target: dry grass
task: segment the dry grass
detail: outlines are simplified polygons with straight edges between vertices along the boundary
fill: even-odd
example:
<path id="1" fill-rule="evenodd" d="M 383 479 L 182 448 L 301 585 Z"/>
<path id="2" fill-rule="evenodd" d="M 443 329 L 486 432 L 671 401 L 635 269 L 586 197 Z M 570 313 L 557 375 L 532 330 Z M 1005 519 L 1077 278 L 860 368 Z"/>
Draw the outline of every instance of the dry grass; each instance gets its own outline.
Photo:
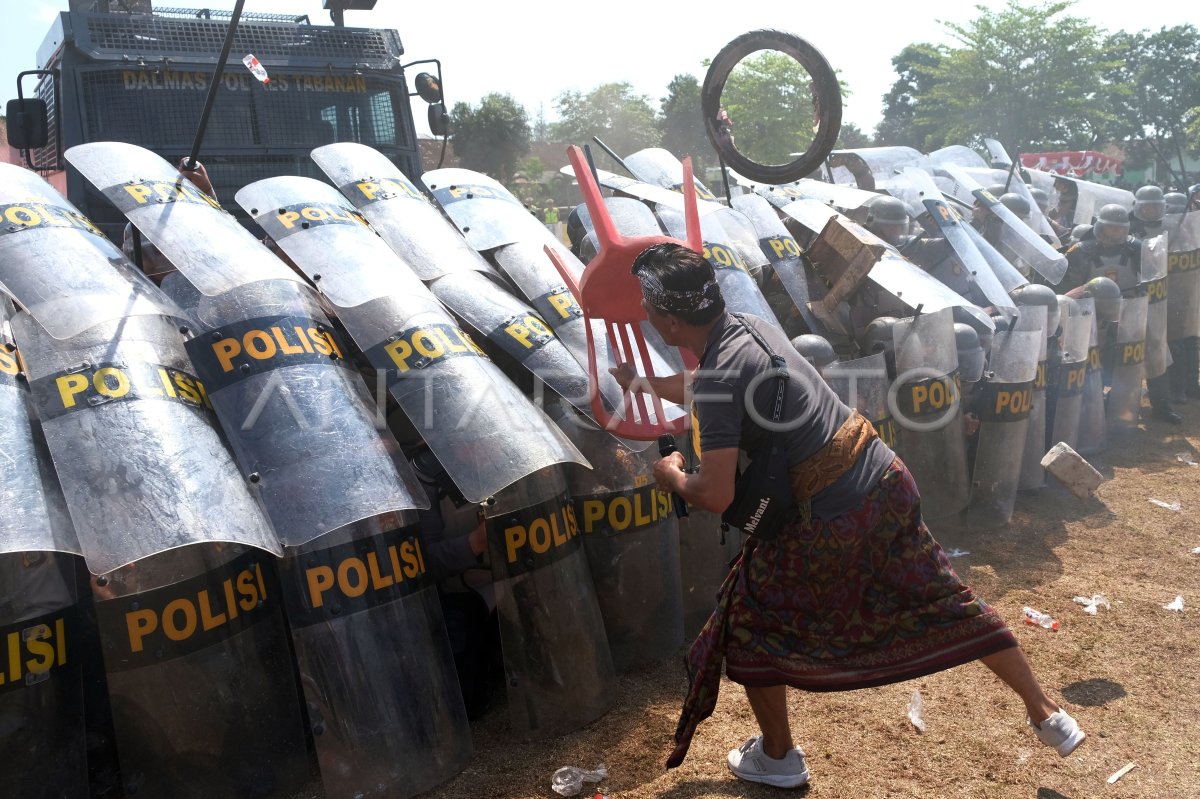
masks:
<path id="1" fill-rule="evenodd" d="M 1200 462 L 1200 437 L 1180 432 L 1200 430 L 1200 403 L 1179 407 L 1186 420 L 1182 429 L 1153 423 L 1092 460 L 1109 479 L 1092 499 L 1083 503 L 1055 486 L 1020 498 L 1012 525 L 986 534 L 936 524 L 934 534 L 948 551 L 956 547 L 971 553 L 954 561 L 961 576 L 1010 620 L 1044 686 L 1084 725 L 1090 740 L 1067 760 L 1040 744 L 1024 724 L 1022 703 L 977 662 L 926 678 L 882 688 L 836 694 L 789 693 L 795 740 L 807 752 L 812 778 L 806 797 L 863 797 L 1087 799 L 1097 797 L 1161 799 L 1200 796 L 1200 650 L 1195 619 L 1200 609 L 1200 556 L 1190 552 L 1200 545 L 1200 469 L 1177 461 L 1176 453 L 1187 452 Z M 609 797 L 781 797 L 788 792 L 739 782 L 726 771 L 724 754 L 757 730 L 741 688 L 725 680 L 715 715 L 701 725 L 686 763 L 670 773 L 663 768 L 686 685 L 679 658 L 654 668 L 622 677 L 615 708 L 599 721 L 562 739 L 525 744 L 509 741 L 504 708 L 496 708 L 473 726 L 476 754 L 465 772 L 426 797 L 439 799 L 556 796 L 549 789 L 550 775 L 563 764 L 592 768 L 603 760 L 611 775 L 599 786 Z M 1024 604 L 1050 612 L 1062 623 L 1057 633 L 1019 623 Z M 923 694 L 927 732 L 919 735 L 906 718 L 906 706 L 914 687 Z M 1114 604 L 1094 617 L 1084 614 L 1072 597 L 1103 592 Z M 1112 786 L 1105 779 L 1130 760 L 1138 767 Z M 1148 497 L 1182 503 L 1181 513 L 1149 504 Z M 1178 594 L 1186 599 L 1183 614 L 1161 608 Z"/>

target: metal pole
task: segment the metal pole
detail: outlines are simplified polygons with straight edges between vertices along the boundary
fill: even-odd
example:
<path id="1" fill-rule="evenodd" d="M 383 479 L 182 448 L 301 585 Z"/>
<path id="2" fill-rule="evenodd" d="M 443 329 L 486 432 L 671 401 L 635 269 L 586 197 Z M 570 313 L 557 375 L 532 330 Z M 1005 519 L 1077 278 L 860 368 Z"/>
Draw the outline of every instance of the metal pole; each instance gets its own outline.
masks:
<path id="1" fill-rule="evenodd" d="M 198 155 L 227 59 L 232 46 L 237 26 L 246 0 L 238 0 L 232 12 L 228 30 L 219 59 L 214 71 L 192 148 L 190 154 L 184 164 L 185 168 L 190 171 L 196 168 Z"/>
<path id="2" fill-rule="evenodd" d="M 627 166 L 621 158 L 597 136 L 592 136 L 593 140 L 619 165 L 632 177 L 638 178 Z M 594 171 L 594 164 L 592 164 L 593 168 Z"/>

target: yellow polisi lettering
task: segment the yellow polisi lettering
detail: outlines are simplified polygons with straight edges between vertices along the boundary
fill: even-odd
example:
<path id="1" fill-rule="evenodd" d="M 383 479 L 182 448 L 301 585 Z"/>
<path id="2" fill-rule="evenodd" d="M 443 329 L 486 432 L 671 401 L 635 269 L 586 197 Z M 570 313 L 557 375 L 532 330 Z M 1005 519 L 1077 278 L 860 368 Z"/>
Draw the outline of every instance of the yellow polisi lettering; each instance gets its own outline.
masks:
<path id="1" fill-rule="evenodd" d="M 1086 366 L 1069 369 L 1067 376 L 1066 383 L 1068 391 L 1082 388 L 1086 377 Z"/>
<path id="2" fill-rule="evenodd" d="M 23 629 L 11 631 L 4 635 L 3 644 L 4 656 L 0 657 L 0 685 L 33 684 L 39 682 L 41 677 L 52 669 L 66 665 L 68 657 L 65 617 L 60 616 L 50 620 L 31 624 Z"/>
<path id="3" fill-rule="evenodd" d="M 1003 390 L 997 391 L 994 412 L 997 416 L 1004 414 L 1017 416 L 1029 412 L 1032 407 L 1032 389 L 1027 388 L 1019 391 Z"/>
<path id="4" fill-rule="evenodd" d="M 550 304 L 559 314 L 562 319 L 566 319 L 573 315 L 572 312 L 577 307 L 574 299 L 569 293 L 552 294 L 547 298 Z"/>
<path id="5" fill-rule="evenodd" d="M 1144 342 L 1136 342 L 1123 345 L 1121 357 L 1123 365 L 1129 365 L 1143 362 L 1145 357 L 1145 346 Z"/>
<path id="6" fill-rule="evenodd" d="M 90 382 L 86 376 L 81 374 L 69 374 L 58 377 L 56 381 L 62 406 L 68 408 L 75 407 L 76 403 L 75 397 L 80 393 L 87 390 Z"/>

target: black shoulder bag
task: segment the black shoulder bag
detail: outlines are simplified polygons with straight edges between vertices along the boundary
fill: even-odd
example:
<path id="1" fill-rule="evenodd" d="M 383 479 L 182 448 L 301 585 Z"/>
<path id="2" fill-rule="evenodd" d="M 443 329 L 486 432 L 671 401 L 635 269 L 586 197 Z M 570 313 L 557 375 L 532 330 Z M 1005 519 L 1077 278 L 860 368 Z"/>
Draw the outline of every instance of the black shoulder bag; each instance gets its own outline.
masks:
<path id="1" fill-rule="evenodd" d="M 793 498 L 786 448 L 777 432 L 769 429 L 765 443 L 748 456 L 752 458 L 746 469 L 737 475 L 734 498 L 722 515 L 722 528 L 735 527 L 761 540 L 774 540 L 784 526 L 796 517 L 799 508 Z M 778 423 L 782 415 L 789 377 L 785 360 L 774 352 L 767 342 L 739 313 L 732 315 L 768 354 L 777 379 L 777 388 L 771 421 Z M 752 404 L 754 400 L 752 396 L 747 399 Z"/>

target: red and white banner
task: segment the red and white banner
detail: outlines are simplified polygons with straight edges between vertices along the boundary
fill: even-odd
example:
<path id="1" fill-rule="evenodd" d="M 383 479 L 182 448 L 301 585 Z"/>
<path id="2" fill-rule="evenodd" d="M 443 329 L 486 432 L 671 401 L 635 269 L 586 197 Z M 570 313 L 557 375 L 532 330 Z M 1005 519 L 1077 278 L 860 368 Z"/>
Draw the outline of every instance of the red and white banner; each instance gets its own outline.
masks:
<path id="1" fill-rule="evenodd" d="M 1091 173 L 1121 176 L 1123 159 L 1106 155 L 1096 151 L 1083 151 L 1052 152 L 1044 153 L 1024 153 L 1020 155 L 1022 166 L 1048 172 L 1082 178 Z"/>

